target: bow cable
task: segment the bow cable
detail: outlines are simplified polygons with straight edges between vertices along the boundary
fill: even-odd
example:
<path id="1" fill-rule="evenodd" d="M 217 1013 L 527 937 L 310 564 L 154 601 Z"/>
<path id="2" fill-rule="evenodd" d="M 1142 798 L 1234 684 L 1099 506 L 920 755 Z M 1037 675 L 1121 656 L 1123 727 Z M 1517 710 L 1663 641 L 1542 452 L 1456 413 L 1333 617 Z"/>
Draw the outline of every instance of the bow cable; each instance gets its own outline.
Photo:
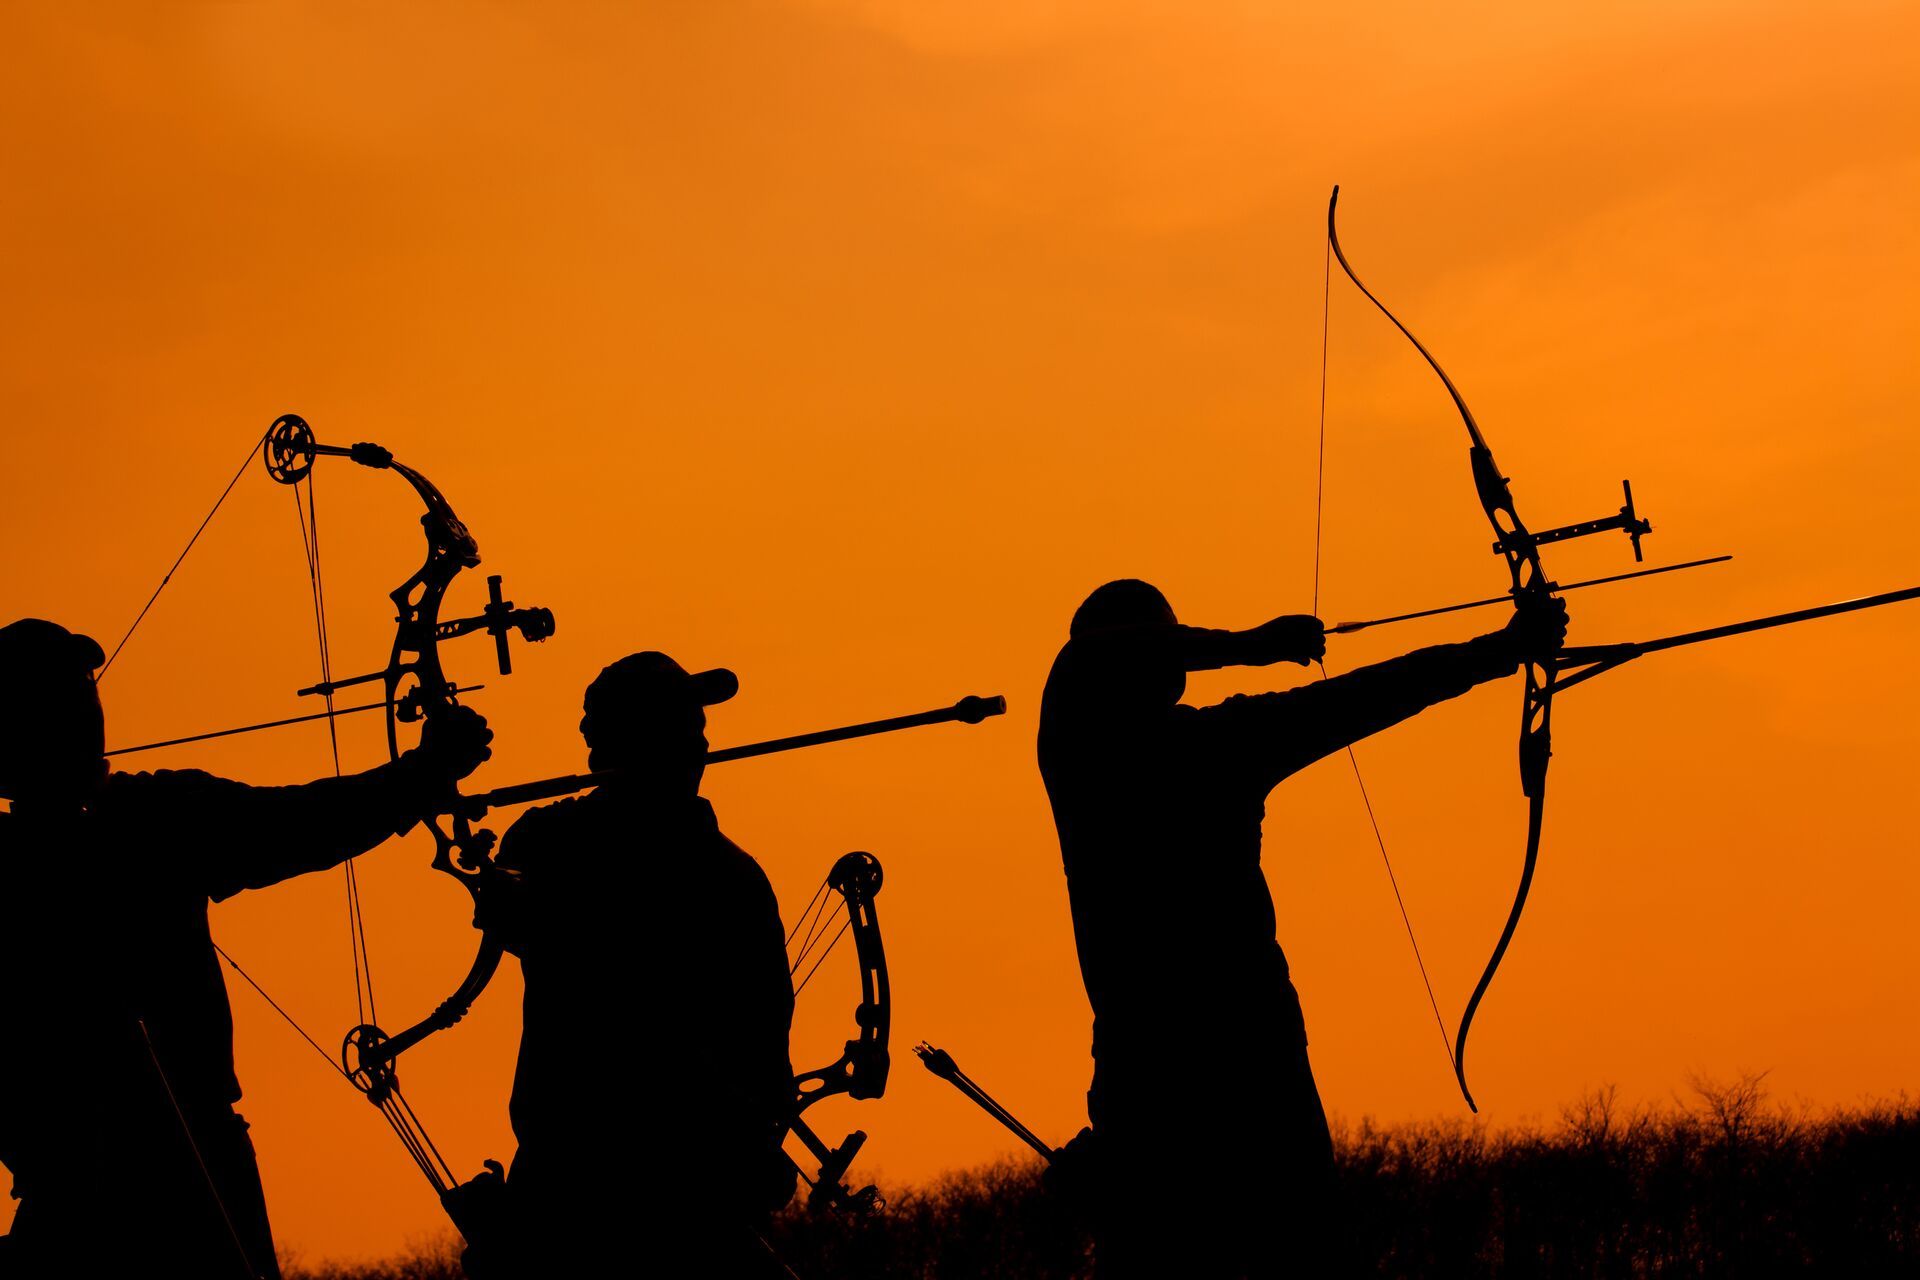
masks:
<path id="1" fill-rule="evenodd" d="M 94 678 L 97 685 L 104 677 L 167 586 L 199 538 L 252 463 L 254 453 L 266 439 L 265 433 L 251 445 L 241 466 L 229 481 L 134 619 Z"/>
<path id="2" fill-rule="evenodd" d="M 789 952 L 790 973 L 797 998 L 852 924 L 851 912 L 839 910 L 840 920 L 838 929 L 832 932 L 834 904 L 836 899 L 843 909 L 846 901 L 833 892 L 830 873 L 821 883 L 789 932 L 786 941 Z M 798 951 L 793 950 L 796 938 L 801 939 Z M 812 960 L 803 976 L 798 971 Z"/>

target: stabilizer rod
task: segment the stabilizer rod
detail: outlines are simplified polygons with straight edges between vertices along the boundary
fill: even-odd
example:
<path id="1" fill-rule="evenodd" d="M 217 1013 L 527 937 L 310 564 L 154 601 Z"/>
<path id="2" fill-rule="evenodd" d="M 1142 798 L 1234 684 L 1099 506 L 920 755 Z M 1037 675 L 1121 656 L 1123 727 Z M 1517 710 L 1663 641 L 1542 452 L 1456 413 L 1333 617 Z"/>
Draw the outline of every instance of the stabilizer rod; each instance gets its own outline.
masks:
<path id="1" fill-rule="evenodd" d="M 704 758 L 708 765 L 952 721 L 971 725 L 1006 712 L 1004 696 L 968 696 L 948 707 L 711 751 Z M 478 819 L 493 808 L 547 799 L 597 787 L 622 777 L 620 770 L 602 770 L 513 785 L 457 798 L 458 812 L 470 819 Z"/>

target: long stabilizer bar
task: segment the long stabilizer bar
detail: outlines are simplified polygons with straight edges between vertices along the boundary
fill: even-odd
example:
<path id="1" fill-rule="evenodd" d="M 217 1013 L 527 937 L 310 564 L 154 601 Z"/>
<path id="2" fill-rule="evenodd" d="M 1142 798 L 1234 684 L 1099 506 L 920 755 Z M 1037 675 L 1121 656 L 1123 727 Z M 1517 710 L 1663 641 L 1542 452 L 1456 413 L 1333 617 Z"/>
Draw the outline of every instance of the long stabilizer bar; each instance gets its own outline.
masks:
<path id="1" fill-rule="evenodd" d="M 968 696 L 947 707 L 707 752 L 705 760 L 709 765 L 940 723 L 957 722 L 971 725 L 1006 712 L 1004 696 Z M 619 770 L 601 770 L 508 786 L 457 798 L 458 811 L 470 819 L 480 818 L 491 808 L 552 798 L 597 787 L 621 777 Z"/>

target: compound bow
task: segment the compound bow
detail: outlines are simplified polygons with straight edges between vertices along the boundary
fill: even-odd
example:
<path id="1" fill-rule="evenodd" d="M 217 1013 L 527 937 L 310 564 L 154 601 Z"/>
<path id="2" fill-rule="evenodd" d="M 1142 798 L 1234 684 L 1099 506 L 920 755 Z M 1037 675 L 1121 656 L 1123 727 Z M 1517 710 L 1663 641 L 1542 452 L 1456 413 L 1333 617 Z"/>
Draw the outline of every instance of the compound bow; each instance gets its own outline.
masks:
<path id="1" fill-rule="evenodd" d="M 298 693 L 329 698 L 340 689 L 374 681 L 382 682 L 389 758 L 400 759 L 399 724 L 427 721 L 457 705 L 456 686 L 446 675 L 439 655 L 439 642 L 482 630 L 493 636 L 499 672 L 511 674 L 510 634 L 517 630 L 525 641 L 539 642 L 555 633 L 553 614 L 545 608 L 517 608 L 502 597 L 500 575 L 489 576 L 489 601 L 480 615 L 444 621 L 440 615 L 446 591 L 460 572 L 480 564 L 478 543 L 441 493 L 422 473 L 395 460 L 388 450 L 366 442 L 344 447 L 317 444 L 306 421 L 289 413 L 271 425 L 261 450 L 270 476 L 279 484 L 298 485 L 320 456 L 346 457 L 365 467 L 395 471 L 414 489 L 425 507 L 421 520 L 427 546 L 423 564 L 388 595 L 397 609 L 395 635 L 386 666 L 378 672 L 335 680 L 330 677 Z M 457 988 L 430 1013 L 396 1034 L 388 1035 L 371 1019 L 354 1026 L 343 1039 L 340 1065 L 346 1077 L 378 1107 L 445 1204 L 459 1181 L 437 1150 L 399 1089 L 396 1067 L 399 1054 L 462 1019 L 497 970 L 504 951 L 500 939 L 483 929 L 475 956 Z M 472 827 L 456 804 L 457 788 L 451 785 L 418 815 L 436 844 L 430 867 L 456 879 L 472 898 L 477 919 L 488 886 L 509 874 L 492 863 L 493 832 Z M 444 827 L 439 815 L 452 814 Z"/>
<path id="2" fill-rule="evenodd" d="M 852 932 L 862 997 L 853 1014 L 858 1031 L 833 1063 L 795 1075 L 788 1128 L 819 1164 L 811 1176 L 789 1155 L 796 1171 L 810 1186 L 809 1205 L 864 1215 L 884 1206 L 874 1185 L 851 1191 L 843 1178 L 868 1137 L 864 1131 L 853 1131 L 831 1148 L 801 1117 L 815 1103 L 842 1094 L 859 1101 L 883 1096 L 890 1069 L 891 998 L 886 959 L 874 903 L 884 878 L 880 861 L 868 852 L 851 852 L 836 861 L 787 937 L 796 998 L 844 934 Z M 838 895 L 846 918 L 832 934 L 831 895 Z"/>
<path id="3" fill-rule="evenodd" d="M 445 675 L 439 643 L 482 630 L 493 637 L 499 672 L 511 673 L 510 634 L 538 643 L 555 633 L 553 613 L 541 607 L 518 608 L 502 596 L 500 576 L 489 576 L 489 601 L 478 615 L 442 620 L 441 611 L 448 588 L 461 571 L 480 565 L 479 544 L 433 482 L 377 444 L 361 443 L 343 447 L 318 443 L 309 424 L 298 414 L 283 414 L 263 434 L 259 453 L 272 480 L 291 487 L 308 481 L 308 506 L 302 513 L 322 661 L 322 681 L 297 692 L 326 699 L 329 725 L 337 713 L 332 696 L 343 688 L 379 681 L 383 701 L 350 711 L 384 708 L 389 759 L 401 758 L 399 725 L 427 722 L 453 708 L 462 689 Z M 332 678 L 310 474 L 320 457 L 343 457 L 371 469 L 392 471 L 406 481 L 422 501 L 426 554 L 419 568 L 388 595 L 396 608 L 395 633 L 386 665 L 379 671 L 341 679 Z M 503 953 L 500 941 L 484 931 L 473 961 L 455 991 L 426 1016 L 391 1037 L 374 1021 L 370 976 L 364 987 L 363 1019 L 345 1036 L 338 1070 L 378 1106 L 445 1205 L 458 1182 L 400 1092 L 394 1066 L 400 1053 L 461 1019 L 493 976 Z M 478 907 L 488 886 L 507 873 L 492 864 L 493 833 L 471 826 L 451 785 L 417 814 L 435 841 L 431 866 L 460 882 Z M 357 980 L 369 970 L 351 859 L 347 864 Z M 265 726 L 174 740 L 181 743 Z M 114 655 L 140 623 L 138 617 Z M 257 989 L 258 983 L 234 966 Z"/>

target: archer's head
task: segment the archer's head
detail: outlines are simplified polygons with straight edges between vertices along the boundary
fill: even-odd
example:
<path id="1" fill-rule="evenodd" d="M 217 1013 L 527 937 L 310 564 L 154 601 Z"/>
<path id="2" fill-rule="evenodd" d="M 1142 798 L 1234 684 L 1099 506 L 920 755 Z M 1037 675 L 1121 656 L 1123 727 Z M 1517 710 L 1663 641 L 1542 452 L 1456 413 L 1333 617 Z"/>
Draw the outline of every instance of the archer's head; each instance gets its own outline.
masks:
<path id="1" fill-rule="evenodd" d="M 734 674 L 722 668 L 691 674 L 665 654 L 649 650 L 623 658 L 605 668 L 586 690 L 581 730 L 589 748 L 589 767 L 595 771 L 618 769 L 631 774 L 630 792 L 666 797 L 697 794 L 707 751 L 705 707 L 729 700 L 739 688 Z"/>
<path id="2" fill-rule="evenodd" d="M 1176 628 L 1179 624 L 1173 608 L 1159 589 L 1139 579 L 1122 579 L 1109 582 L 1095 589 L 1075 612 L 1070 627 L 1070 640 L 1094 639 L 1102 635 Z M 1170 706 L 1184 697 L 1186 685 L 1185 671 L 1176 666 L 1151 673 L 1153 688 L 1141 691 Z"/>
<path id="3" fill-rule="evenodd" d="M 1070 625 L 1070 635 L 1075 638 L 1091 632 L 1113 629 L 1177 624 L 1177 618 L 1169 602 L 1158 588 L 1139 579 L 1122 579 L 1109 582 L 1094 590 L 1077 610 Z"/>
<path id="4" fill-rule="evenodd" d="M 104 654 L 96 641 L 48 621 L 26 618 L 0 628 L 0 795 L 22 805 L 78 805 L 105 776 L 103 714 L 93 672 L 104 663 Z"/>

